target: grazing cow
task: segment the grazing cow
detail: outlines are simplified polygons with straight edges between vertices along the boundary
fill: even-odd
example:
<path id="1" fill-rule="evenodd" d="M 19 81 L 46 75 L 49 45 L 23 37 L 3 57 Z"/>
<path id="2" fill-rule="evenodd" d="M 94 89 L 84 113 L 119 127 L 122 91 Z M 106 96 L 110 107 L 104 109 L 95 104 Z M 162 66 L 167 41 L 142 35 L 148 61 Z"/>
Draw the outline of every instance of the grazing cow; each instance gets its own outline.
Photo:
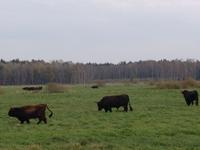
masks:
<path id="1" fill-rule="evenodd" d="M 193 102 L 194 100 L 197 107 L 198 103 L 198 92 L 195 90 L 191 91 L 185 90 L 183 91 L 182 92 L 182 93 L 188 106 L 191 104 L 193 105 Z"/>
<path id="2" fill-rule="evenodd" d="M 94 85 L 90 87 L 94 89 L 99 88 L 98 85 Z"/>
<path id="3" fill-rule="evenodd" d="M 52 113 L 49 115 L 49 119 L 53 114 L 53 112 L 48 108 L 47 104 L 39 104 L 37 105 L 30 105 L 19 107 L 14 107 L 10 108 L 9 112 L 8 113 L 9 116 L 12 117 L 16 117 L 21 123 L 22 124 L 23 124 L 25 120 L 28 124 L 29 122 L 30 124 L 29 119 L 34 118 L 38 118 L 39 120 L 37 124 L 38 124 L 42 121 L 44 121 L 44 123 L 47 123 L 47 118 L 46 120 L 45 112 L 46 108 Z"/>
<path id="4" fill-rule="evenodd" d="M 108 96 L 103 97 L 99 102 L 97 102 L 98 109 L 100 112 L 103 108 L 104 109 L 106 113 L 108 111 L 112 112 L 112 107 L 114 107 L 118 109 L 118 108 L 122 106 L 123 108 L 124 106 L 124 111 L 127 112 L 128 110 L 128 106 L 129 104 L 129 108 L 131 112 L 133 110 L 130 103 L 129 98 L 129 96 L 125 94 L 122 95 Z"/>
<path id="5" fill-rule="evenodd" d="M 37 86 L 39 87 L 24 87 L 23 90 L 32 91 L 37 91 L 42 90 L 42 86 Z"/>

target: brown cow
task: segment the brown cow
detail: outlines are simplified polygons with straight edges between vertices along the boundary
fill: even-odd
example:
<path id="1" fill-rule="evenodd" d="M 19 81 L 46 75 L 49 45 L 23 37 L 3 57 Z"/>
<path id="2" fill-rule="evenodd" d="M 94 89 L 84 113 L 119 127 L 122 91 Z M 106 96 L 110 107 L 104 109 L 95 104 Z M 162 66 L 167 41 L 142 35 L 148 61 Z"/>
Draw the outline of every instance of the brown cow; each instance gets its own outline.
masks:
<path id="1" fill-rule="evenodd" d="M 9 116 L 12 117 L 16 117 L 21 123 L 22 124 L 23 124 L 25 120 L 28 124 L 29 122 L 30 124 L 29 119 L 34 118 L 38 118 L 39 120 L 37 124 L 38 124 L 42 121 L 44 121 L 44 123 L 47 123 L 47 118 L 46 120 L 45 112 L 46 108 L 52 113 L 49 115 L 49 119 L 53 114 L 53 112 L 48 108 L 47 104 L 39 104 L 37 105 L 30 105 L 19 107 L 14 107 L 10 108 L 9 112 L 8 113 Z"/>

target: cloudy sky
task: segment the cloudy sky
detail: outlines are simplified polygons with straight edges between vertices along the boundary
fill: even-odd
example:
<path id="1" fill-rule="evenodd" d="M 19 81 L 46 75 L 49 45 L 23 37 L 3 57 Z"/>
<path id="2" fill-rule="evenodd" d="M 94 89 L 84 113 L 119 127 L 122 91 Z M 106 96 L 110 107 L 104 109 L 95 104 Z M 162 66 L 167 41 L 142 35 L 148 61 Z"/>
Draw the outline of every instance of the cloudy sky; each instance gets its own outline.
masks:
<path id="1" fill-rule="evenodd" d="M 155 59 L 153 60 L 164 59 L 186 59 L 191 58 L 196 59 L 200 59 L 200 0 L 0 0 L 0 57 L 6 60 L 17 58 L 24 60 L 37 59 L 43 59 L 47 61 L 56 60 L 60 60 L 78 62 L 110 62 L 117 63 L 121 61 L 133 61 Z"/>

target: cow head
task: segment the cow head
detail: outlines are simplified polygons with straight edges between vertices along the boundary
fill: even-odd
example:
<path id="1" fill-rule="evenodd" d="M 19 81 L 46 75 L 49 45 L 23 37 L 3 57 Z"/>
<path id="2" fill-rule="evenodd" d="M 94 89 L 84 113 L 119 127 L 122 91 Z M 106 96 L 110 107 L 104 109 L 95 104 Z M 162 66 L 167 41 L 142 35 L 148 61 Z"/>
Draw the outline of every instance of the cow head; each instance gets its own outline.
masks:
<path id="1" fill-rule="evenodd" d="M 18 112 L 18 109 L 16 108 L 10 108 L 9 113 L 8 111 L 8 115 L 12 117 L 17 116 Z"/>
<path id="2" fill-rule="evenodd" d="M 98 110 L 99 111 L 101 111 L 103 109 L 102 106 L 101 101 L 99 102 L 97 102 Z"/>
<path id="3" fill-rule="evenodd" d="M 187 91 L 185 90 L 181 91 L 181 93 L 183 94 Z"/>

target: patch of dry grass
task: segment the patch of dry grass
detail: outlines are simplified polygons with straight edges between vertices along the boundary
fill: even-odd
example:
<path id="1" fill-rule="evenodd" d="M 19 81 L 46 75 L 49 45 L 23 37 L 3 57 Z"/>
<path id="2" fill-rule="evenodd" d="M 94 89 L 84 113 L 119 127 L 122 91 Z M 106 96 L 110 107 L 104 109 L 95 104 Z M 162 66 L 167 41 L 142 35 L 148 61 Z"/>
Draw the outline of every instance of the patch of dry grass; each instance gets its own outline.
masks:
<path id="1" fill-rule="evenodd" d="M 189 79 L 181 81 L 181 88 L 199 88 L 200 86 L 200 82 L 191 78 L 189 78 Z"/>
<path id="2" fill-rule="evenodd" d="M 179 82 L 177 81 L 158 81 L 160 82 L 156 82 L 155 86 L 160 89 L 180 89 L 181 87 Z"/>
<path id="3" fill-rule="evenodd" d="M 55 83 L 48 83 L 47 86 L 47 92 L 52 93 L 62 93 L 68 90 L 69 88 L 69 87 L 63 84 Z"/>
<path id="4" fill-rule="evenodd" d="M 29 150 L 42 150 L 42 147 L 40 145 L 36 144 L 34 144 L 27 146 L 26 149 Z"/>
<path id="5" fill-rule="evenodd" d="M 101 87 L 105 86 L 106 85 L 106 81 L 102 80 L 96 80 L 95 83 L 96 86 Z"/>

